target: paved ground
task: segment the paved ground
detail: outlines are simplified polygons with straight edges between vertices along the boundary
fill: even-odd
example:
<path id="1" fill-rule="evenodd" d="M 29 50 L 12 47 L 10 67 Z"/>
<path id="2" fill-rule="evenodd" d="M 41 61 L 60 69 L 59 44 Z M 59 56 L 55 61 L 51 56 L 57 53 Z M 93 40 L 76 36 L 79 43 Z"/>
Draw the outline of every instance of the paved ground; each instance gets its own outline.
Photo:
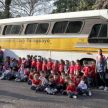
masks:
<path id="1" fill-rule="evenodd" d="M 71 99 L 66 96 L 63 96 L 59 94 L 55 95 L 48 95 L 45 93 L 41 92 L 35 93 L 34 91 L 30 90 L 30 86 L 25 83 L 17 83 L 13 81 L 0 81 L 0 108 L 107 108 L 108 106 L 108 91 L 99 90 L 93 89 L 91 90 L 93 95 L 92 97 L 88 97 L 79 96 L 77 100 L 75 99 Z"/>

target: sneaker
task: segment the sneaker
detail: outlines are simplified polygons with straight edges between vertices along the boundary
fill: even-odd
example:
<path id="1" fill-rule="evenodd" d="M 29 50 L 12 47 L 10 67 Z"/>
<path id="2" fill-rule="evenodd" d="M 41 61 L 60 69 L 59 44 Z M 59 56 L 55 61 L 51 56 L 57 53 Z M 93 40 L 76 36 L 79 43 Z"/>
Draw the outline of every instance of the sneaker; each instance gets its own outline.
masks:
<path id="1" fill-rule="evenodd" d="M 81 95 L 86 96 L 85 92 L 84 94 Z"/>
<path id="2" fill-rule="evenodd" d="M 77 99 L 77 96 L 73 96 L 74 99 Z"/>
<path id="3" fill-rule="evenodd" d="M 106 86 L 104 89 L 104 91 L 107 91 L 108 89 Z"/>
<path id="4" fill-rule="evenodd" d="M 105 88 L 102 86 L 99 87 L 100 90 Z"/>
<path id="5" fill-rule="evenodd" d="M 92 96 L 91 92 L 89 90 L 89 96 Z"/>
<path id="6" fill-rule="evenodd" d="M 18 79 L 15 79 L 16 82 L 20 82 L 22 80 Z"/>

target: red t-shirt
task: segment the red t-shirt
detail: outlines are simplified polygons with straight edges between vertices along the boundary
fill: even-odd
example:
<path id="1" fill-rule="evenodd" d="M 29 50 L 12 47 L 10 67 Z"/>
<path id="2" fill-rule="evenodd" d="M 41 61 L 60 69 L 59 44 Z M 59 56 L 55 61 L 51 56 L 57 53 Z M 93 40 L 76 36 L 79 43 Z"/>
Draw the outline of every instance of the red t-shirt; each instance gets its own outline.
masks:
<path id="1" fill-rule="evenodd" d="M 77 92 L 75 85 L 71 86 L 69 85 L 66 90 L 67 92 L 70 91 L 74 93 Z"/>
<path id="2" fill-rule="evenodd" d="M 92 75 L 91 76 L 97 77 L 97 74 L 95 72 L 95 66 L 92 65 L 91 67 L 92 71 Z"/>
<path id="3" fill-rule="evenodd" d="M 75 81 L 76 74 L 73 79 Z M 81 78 L 82 78 L 79 74 L 80 80 L 81 82 Z"/>
<path id="4" fill-rule="evenodd" d="M 59 67 L 59 71 L 61 71 L 59 72 L 64 71 L 64 64 L 60 64 Z"/>
<path id="5" fill-rule="evenodd" d="M 33 75 L 29 74 L 29 79 L 33 80 Z"/>
<path id="6" fill-rule="evenodd" d="M 91 67 L 84 67 L 82 70 L 84 73 L 86 77 L 90 77 L 91 75 L 87 73 L 91 72 L 92 68 L 91 70 Z"/>
<path id="7" fill-rule="evenodd" d="M 47 71 L 47 64 L 42 64 L 42 71 Z"/>
<path id="8" fill-rule="evenodd" d="M 18 68 L 20 68 L 22 61 L 18 61 L 17 64 Z"/>
<path id="9" fill-rule="evenodd" d="M 58 85 L 60 81 L 60 80 L 58 77 L 56 81 L 54 78 L 54 80 Z"/>
<path id="10" fill-rule="evenodd" d="M 36 81 L 34 80 L 33 79 L 33 84 L 38 85 L 39 85 L 39 84 L 41 80 L 40 79 Z"/>
<path id="11" fill-rule="evenodd" d="M 81 65 L 75 65 L 75 71 L 81 71 Z"/>
<path id="12" fill-rule="evenodd" d="M 37 68 L 37 70 L 41 70 L 42 68 L 42 62 L 36 62 Z"/>
<path id="13" fill-rule="evenodd" d="M 48 62 L 47 65 L 48 69 L 49 67 L 51 71 L 52 69 L 53 62 L 52 64 L 52 62 Z"/>
<path id="14" fill-rule="evenodd" d="M 8 61 L 8 65 L 10 65 L 10 60 L 8 58 L 7 63 Z"/>
<path id="15" fill-rule="evenodd" d="M 58 65 L 53 64 L 52 67 L 53 70 L 56 74 L 58 71 Z"/>
<path id="16" fill-rule="evenodd" d="M 76 87 L 78 86 L 81 80 L 78 81 L 78 83 L 75 79 L 74 82 L 74 83 Z"/>
<path id="17" fill-rule="evenodd" d="M 36 61 L 32 61 L 31 63 L 31 67 L 36 67 Z"/>
<path id="18" fill-rule="evenodd" d="M 71 72 L 74 76 L 74 72 L 75 66 L 69 66 L 70 74 Z"/>
<path id="19" fill-rule="evenodd" d="M 64 82 L 64 79 L 61 78 L 58 83 L 58 84 L 62 84 L 63 86 Z"/>

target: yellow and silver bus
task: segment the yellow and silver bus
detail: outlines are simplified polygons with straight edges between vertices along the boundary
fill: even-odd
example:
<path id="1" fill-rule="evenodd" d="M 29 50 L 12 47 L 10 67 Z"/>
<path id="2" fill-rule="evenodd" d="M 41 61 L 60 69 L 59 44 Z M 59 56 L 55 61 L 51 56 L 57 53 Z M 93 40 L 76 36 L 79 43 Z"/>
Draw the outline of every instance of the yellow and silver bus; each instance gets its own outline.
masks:
<path id="1" fill-rule="evenodd" d="M 64 13 L 54 14 L 35 16 L 28 17 L 14 18 L 0 20 L 0 45 L 4 51 L 5 55 L 5 57 L 8 56 L 17 58 L 18 57 L 26 57 L 27 55 L 31 55 L 39 57 L 51 58 L 54 60 L 61 60 L 59 59 L 70 60 L 68 61 L 79 59 L 79 60 L 90 59 L 95 59 L 97 54 L 97 50 L 100 48 L 102 49 L 104 54 L 107 56 L 108 52 L 108 10 L 94 10 L 86 11 L 74 12 Z"/>

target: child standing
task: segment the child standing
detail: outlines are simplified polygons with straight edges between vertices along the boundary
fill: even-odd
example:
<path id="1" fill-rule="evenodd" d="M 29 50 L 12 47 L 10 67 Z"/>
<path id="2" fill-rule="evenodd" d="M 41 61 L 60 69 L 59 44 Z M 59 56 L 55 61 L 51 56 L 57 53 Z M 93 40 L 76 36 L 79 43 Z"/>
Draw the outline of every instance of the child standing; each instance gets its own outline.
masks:
<path id="1" fill-rule="evenodd" d="M 17 66 L 18 70 L 20 67 L 22 62 L 21 57 L 18 58 Z"/>
<path id="2" fill-rule="evenodd" d="M 48 59 L 47 67 L 47 71 L 50 76 L 52 68 L 53 63 L 51 62 L 51 58 Z"/>
<path id="3" fill-rule="evenodd" d="M 61 71 L 59 72 L 64 71 L 64 63 L 62 59 L 60 60 L 59 71 Z"/>
<path id="4" fill-rule="evenodd" d="M 75 68 L 74 61 L 71 61 L 71 65 L 69 67 L 69 73 L 71 73 L 74 77 L 75 73 Z"/>
<path id="5" fill-rule="evenodd" d="M 69 75 L 69 61 L 67 60 L 65 60 L 65 63 L 64 68 L 65 74 Z"/>
<path id="6" fill-rule="evenodd" d="M 56 60 L 52 66 L 53 71 L 56 73 L 57 73 L 59 68 L 58 65 L 58 61 Z"/>
<path id="7" fill-rule="evenodd" d="M 81 68 L 80 61 L 78 60 L 76 60 L 75 71 L 75 72 L 78 71 L 80 72 L 81 75 Z"/>
<path id="8" fill-rule="evenodd" d="M 42 67 L 42 71 L 47 71 L 47 64 L 45 58 L 43 61 Z"/>
<path id="9" fill-rule="evenodd" d="M 36 61 L 35 57 L 32 58 L 31 67 L 32 69 L 36 68 Z"/>
<path id="10" fill-rule="evenodd" d="M 92 95 L 90 91 L 87 91 L 87 84 L 86 86 L 87 77 L 85 76 L 83 76 L 82 79 L 77 88 L 77 91 L 79 95 L 84 95 L 84 96 L 88 95 L 91 96 Z"/>
<path id="11" fill-rule="evenodd" d="M 39 72 L 40 71 L 42 70 L 42 63 L 39 58 L 36 63 L 37 69 L 38 74 Z"/>
<path id="12" fill-rule="evenodd" d="M 92 68 L 92 74 L 91 75 L 93 86 L 96 86 L 97 88 L 98 84 L 98 77 L 97 79 L 98 75 L 96 72 L 96 63 L 94 59 L 92 62 L 91 70 Z"/>
<path id="13" fill-rule="evenodd" d="M 2 64 L 0 64 L 0 74 L 1 76 L 3 72 L 2 68 L 3 70 Z"/>
<path id="14" fill-rule="evenodd" d="M 77 99 L 77 92 L 76 94 L 77 90 L 74 84 L 74 82 L 75 81 L 71 80 L 70 79 L 69 84 L 66 90 L 67 93 L 69 98 L 72 98 Z"/>
<path id="15" fill-rule="evenodd" d="M 90 86 L 90 79 L 92 72 L 92 70 L 90 66 L 88 66 L 88 61 L 87 63 L 86 61 L 85 66 L 82 70 L 82 74 L 83 72 L 84 74 L 87 78 L 87 82 L 89 88 Z"/>
<path id="16" fill-rule="evenodd" d="M 38 75 L 36 74 L 35 74 L 33 79 L 31 89 L 36 91 L 36 92 L 40 90 L 41 86 L 41 80 L 40 80 Z"/>
<path id="17" fill-rule="evenodd" d="M 31 60 L 29 55 L 27 55 L 26 64 L 26 68 L 29 68 L 30 70 L 31 66 Z"/>

